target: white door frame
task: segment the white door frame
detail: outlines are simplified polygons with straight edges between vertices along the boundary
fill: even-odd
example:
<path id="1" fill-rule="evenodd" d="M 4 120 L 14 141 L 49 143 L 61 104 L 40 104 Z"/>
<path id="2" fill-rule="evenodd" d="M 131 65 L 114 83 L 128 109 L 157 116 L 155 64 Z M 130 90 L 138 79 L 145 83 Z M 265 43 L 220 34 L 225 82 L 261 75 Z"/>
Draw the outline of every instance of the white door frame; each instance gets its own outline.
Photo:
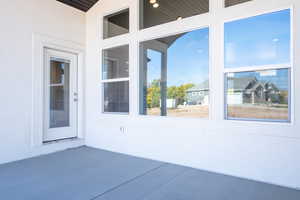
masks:
<path id="1" fill-rule="evenodd" d="M 31 127 L 31 148 L 38 148 L 39 153 L 34 153 L 34 155 L 52 152 L 84 144 L 85 129 L 84 104 L 84 76 L 85 72 L 84 65 L 85 46 L 74 42 L 47 36 L 35 33 L 33 36 L 33 66 L 32 70 L 33 74 L 32 91 L 32 104 Z M 78 55 L 78 76 L 77 80 L 78 90 L 78 107 L 77 122 L 78 120 L 77 129 L 77 140 L 68 142 L 64 141 L 59 144 L 55 145 L 56 144 L 50 145 L 44 145 L 44 120 L 44 76 L 45 72 L 44 65 L 44 52 L 45 48 L 68 52 Z"/>
<path id="2" fill-rule="evenodd" d="M 46 48 L 44 51 L 44 111 L 44 128 L 43 141 L 46 142 L 71 138 L 77 138 L 77 129 L 78 117 L 77 119 L 78 111 L 77 113 L 78 107 L 78 97 L 77 95 L 78 91 L 77 86 L 78 82 L 77 79 L 78 73 L 77 54 Z M 50 63 L 52 58 L 61 59 L 70 62 L 69 69 L 69 78 L 67 79 L 69 83 L 69 93 L 68 104 L 69 108 L 67 111 L 69 116 L 68 119 L 69 123 L 67 126 L 54 128 L 50 128 L 50 91 L 51 85 L 50 81 L 51 71 L 51 67 Z M 65 86 L 65 78 L 62 83 L 58 84 L 51 84 L 54 85 L 61 86 Z"/>

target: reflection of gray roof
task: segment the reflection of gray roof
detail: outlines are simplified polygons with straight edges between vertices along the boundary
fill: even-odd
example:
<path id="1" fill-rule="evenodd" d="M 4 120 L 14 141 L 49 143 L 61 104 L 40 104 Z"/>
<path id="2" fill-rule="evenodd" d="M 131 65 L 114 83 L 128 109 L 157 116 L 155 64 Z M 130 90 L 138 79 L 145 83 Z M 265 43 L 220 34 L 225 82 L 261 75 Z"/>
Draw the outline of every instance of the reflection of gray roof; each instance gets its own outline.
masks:
<path id="1" fill-rule="evenodd" d="M 228 87 L 229 89 L 233 89 L 236 91 L 245 91 L 245 92 L 250 94 L 251 92 L 255 91 L 259 88 L 263 88 L 265 90 L 272 90 L 279 91 L 279 90 L 275 84 L 271 82 L 263 81 L 259 81 L 254 77 L 229 77 L 228 80 Z"/>
<path id="2" fill-rule="evenodd" d="M 255 91 L 259 88 L 261 88 L 265 90 L 266 91 L 271 90 L 275 91 L 279 91 L 279 90 L 276 85 L 270 82 L 262 81 L 258 81 L 260 82 L 256 82 L 251 88 L 247 88 L 246 93 L 250 93 L 249 94 L 254 91 Z"/>
<path id="3" fill-rule="evenodd" d="M 229 77 L 228 80 L 228 88 L 230 89 L 239 90 L 243 90 L 247 89 L 247 88 L 251 82 L 255 82 L 258 80 L 254 77 L 243 77 L 239 78 L 235 77 Z"/>
<path id="4" fill-rule="evenodd" d="M 204 81 L 204 82 L 193 87 L 187 90 L 187 92 L 200 91 L 209 90 L 209 81 L 208 80 Z"/>
<path id="5" fill-rule="evenodd" d="M 184 34 L 179 34 L 163 38 L 157 39 L 159 41 L 169 46 L 167 47 L 170 47 L 177 39 L 181 37 L 185 34 L 187 33 L 182 33 Z"/>

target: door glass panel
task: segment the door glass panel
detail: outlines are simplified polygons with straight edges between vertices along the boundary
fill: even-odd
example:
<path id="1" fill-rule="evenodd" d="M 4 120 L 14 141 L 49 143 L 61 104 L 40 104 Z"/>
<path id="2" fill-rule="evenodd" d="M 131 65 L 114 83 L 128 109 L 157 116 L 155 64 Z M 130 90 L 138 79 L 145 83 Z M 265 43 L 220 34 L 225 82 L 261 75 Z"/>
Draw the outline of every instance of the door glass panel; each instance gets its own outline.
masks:
<path id="1" fill-rule="evenodd" d="M 54 60 L 51 60 L 50 77 L 50 83 L 53 84 L 63 84 L 64 80 L 64 70 L 65 64 L 69 64 L 63 61 L 60 61 L 57 59 Z"/>
<path id="2" fill-rule="evenodd" d="M 69 61 L 60 61 L 56 59 L 51 58 L 50 69 L 50 117 L 50 128 L 54 128 L 65 127 L 70 126 L 70 112 L 69 114 L 70 106 L 69 98 L 70 96 L 70 83 L 69 79 L 70 75 L 70 66 Z"/>

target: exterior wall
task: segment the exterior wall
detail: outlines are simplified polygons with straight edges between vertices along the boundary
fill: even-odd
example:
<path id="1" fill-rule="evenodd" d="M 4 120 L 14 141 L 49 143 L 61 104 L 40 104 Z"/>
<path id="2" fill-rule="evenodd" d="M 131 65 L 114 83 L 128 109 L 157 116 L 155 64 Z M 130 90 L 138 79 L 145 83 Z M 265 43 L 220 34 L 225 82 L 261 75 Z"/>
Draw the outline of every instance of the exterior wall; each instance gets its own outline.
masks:
<path id="1" fill-rule="evenodd" d="M 85 44 L 85 14 L 82 12 L 60 3 L 54 0 L 12 0 L 8 1 L 1 1 L 0 12 L 1 13 L 0 22 L 1 31 L 0 32 L 0 89 L 1 93 L 0 116 L 0 163 L 12 161 L 25 158 L 43 153 L 42 149 L 37 150 L 31 148 L 32 100 L 33 102 L 33 60 L 35 56 L 33 53 L 33 33 L 43 34 L 52 37 L 75 42 L 81 44 Z M 56 147 L 51 151 L 60 149 Z"/>
<path id="2" fill-rule="evenodd" d="M 294 22 L 293 32 L 294 42 L 293 41 L 295 55 L 300 55 L 300 4 L 299 0 L 273 0 L 267 1 L 259 0 L 224 9 L 222 5 L 222 0 L 211 0 L 211 13 L 153 27 L 142 31 L 138 31 L 138 0 L 123 0 L 119 1 L 101 0 L 87 13 L 87 47 L 86 98 L 86 119 L 87 145 L 108 150 L 185 165 L 211 171 L 262 181 L 296 188 L 300 188 L 300 130 L 300 91 L 296 86 L 300 86 L 300 78 L 293 79 L 292 85 L 296 87 L 293 94 L 293 106 L 292 110 L 293 120 L 292 124 L 235 121 L 224 121 L 224 86 L 223 63 L 223 28 L 222 21 L 237 19 L 293 6 Z M 138 42 L 159 37 L 178 33 L 178 27 L 182 30 L 190 30 L 207 26 L 210 25 L 211 64 L 210 87 L 210 119 L 189 119 L 165 117 L 138 116 Z M 101 56 L 100 52 L 102 48 L 107 48 L 130 43 L 130 115 L 123 115 L 101 114 L 101 107 L 102 103 L 100 79 L 101 69 Z M 130 7 L 130 34 L 102 41 L 101 17 L 116 11 Z M 300 77 L 300 56 L 295 56 L 293 61 L 294 67 L 294 77 Z"/>

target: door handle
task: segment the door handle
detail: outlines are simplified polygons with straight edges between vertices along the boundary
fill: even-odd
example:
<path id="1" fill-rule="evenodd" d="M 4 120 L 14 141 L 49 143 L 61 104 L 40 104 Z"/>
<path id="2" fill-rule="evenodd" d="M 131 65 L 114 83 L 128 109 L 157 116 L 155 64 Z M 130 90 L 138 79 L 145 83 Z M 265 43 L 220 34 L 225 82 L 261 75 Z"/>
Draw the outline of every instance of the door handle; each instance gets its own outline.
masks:
<path id="1" fill-rule="evenodd" d="M 74 102 L 78 102 L 78 93 L 76 92 L 73 93 L 74 97 Z"/>

